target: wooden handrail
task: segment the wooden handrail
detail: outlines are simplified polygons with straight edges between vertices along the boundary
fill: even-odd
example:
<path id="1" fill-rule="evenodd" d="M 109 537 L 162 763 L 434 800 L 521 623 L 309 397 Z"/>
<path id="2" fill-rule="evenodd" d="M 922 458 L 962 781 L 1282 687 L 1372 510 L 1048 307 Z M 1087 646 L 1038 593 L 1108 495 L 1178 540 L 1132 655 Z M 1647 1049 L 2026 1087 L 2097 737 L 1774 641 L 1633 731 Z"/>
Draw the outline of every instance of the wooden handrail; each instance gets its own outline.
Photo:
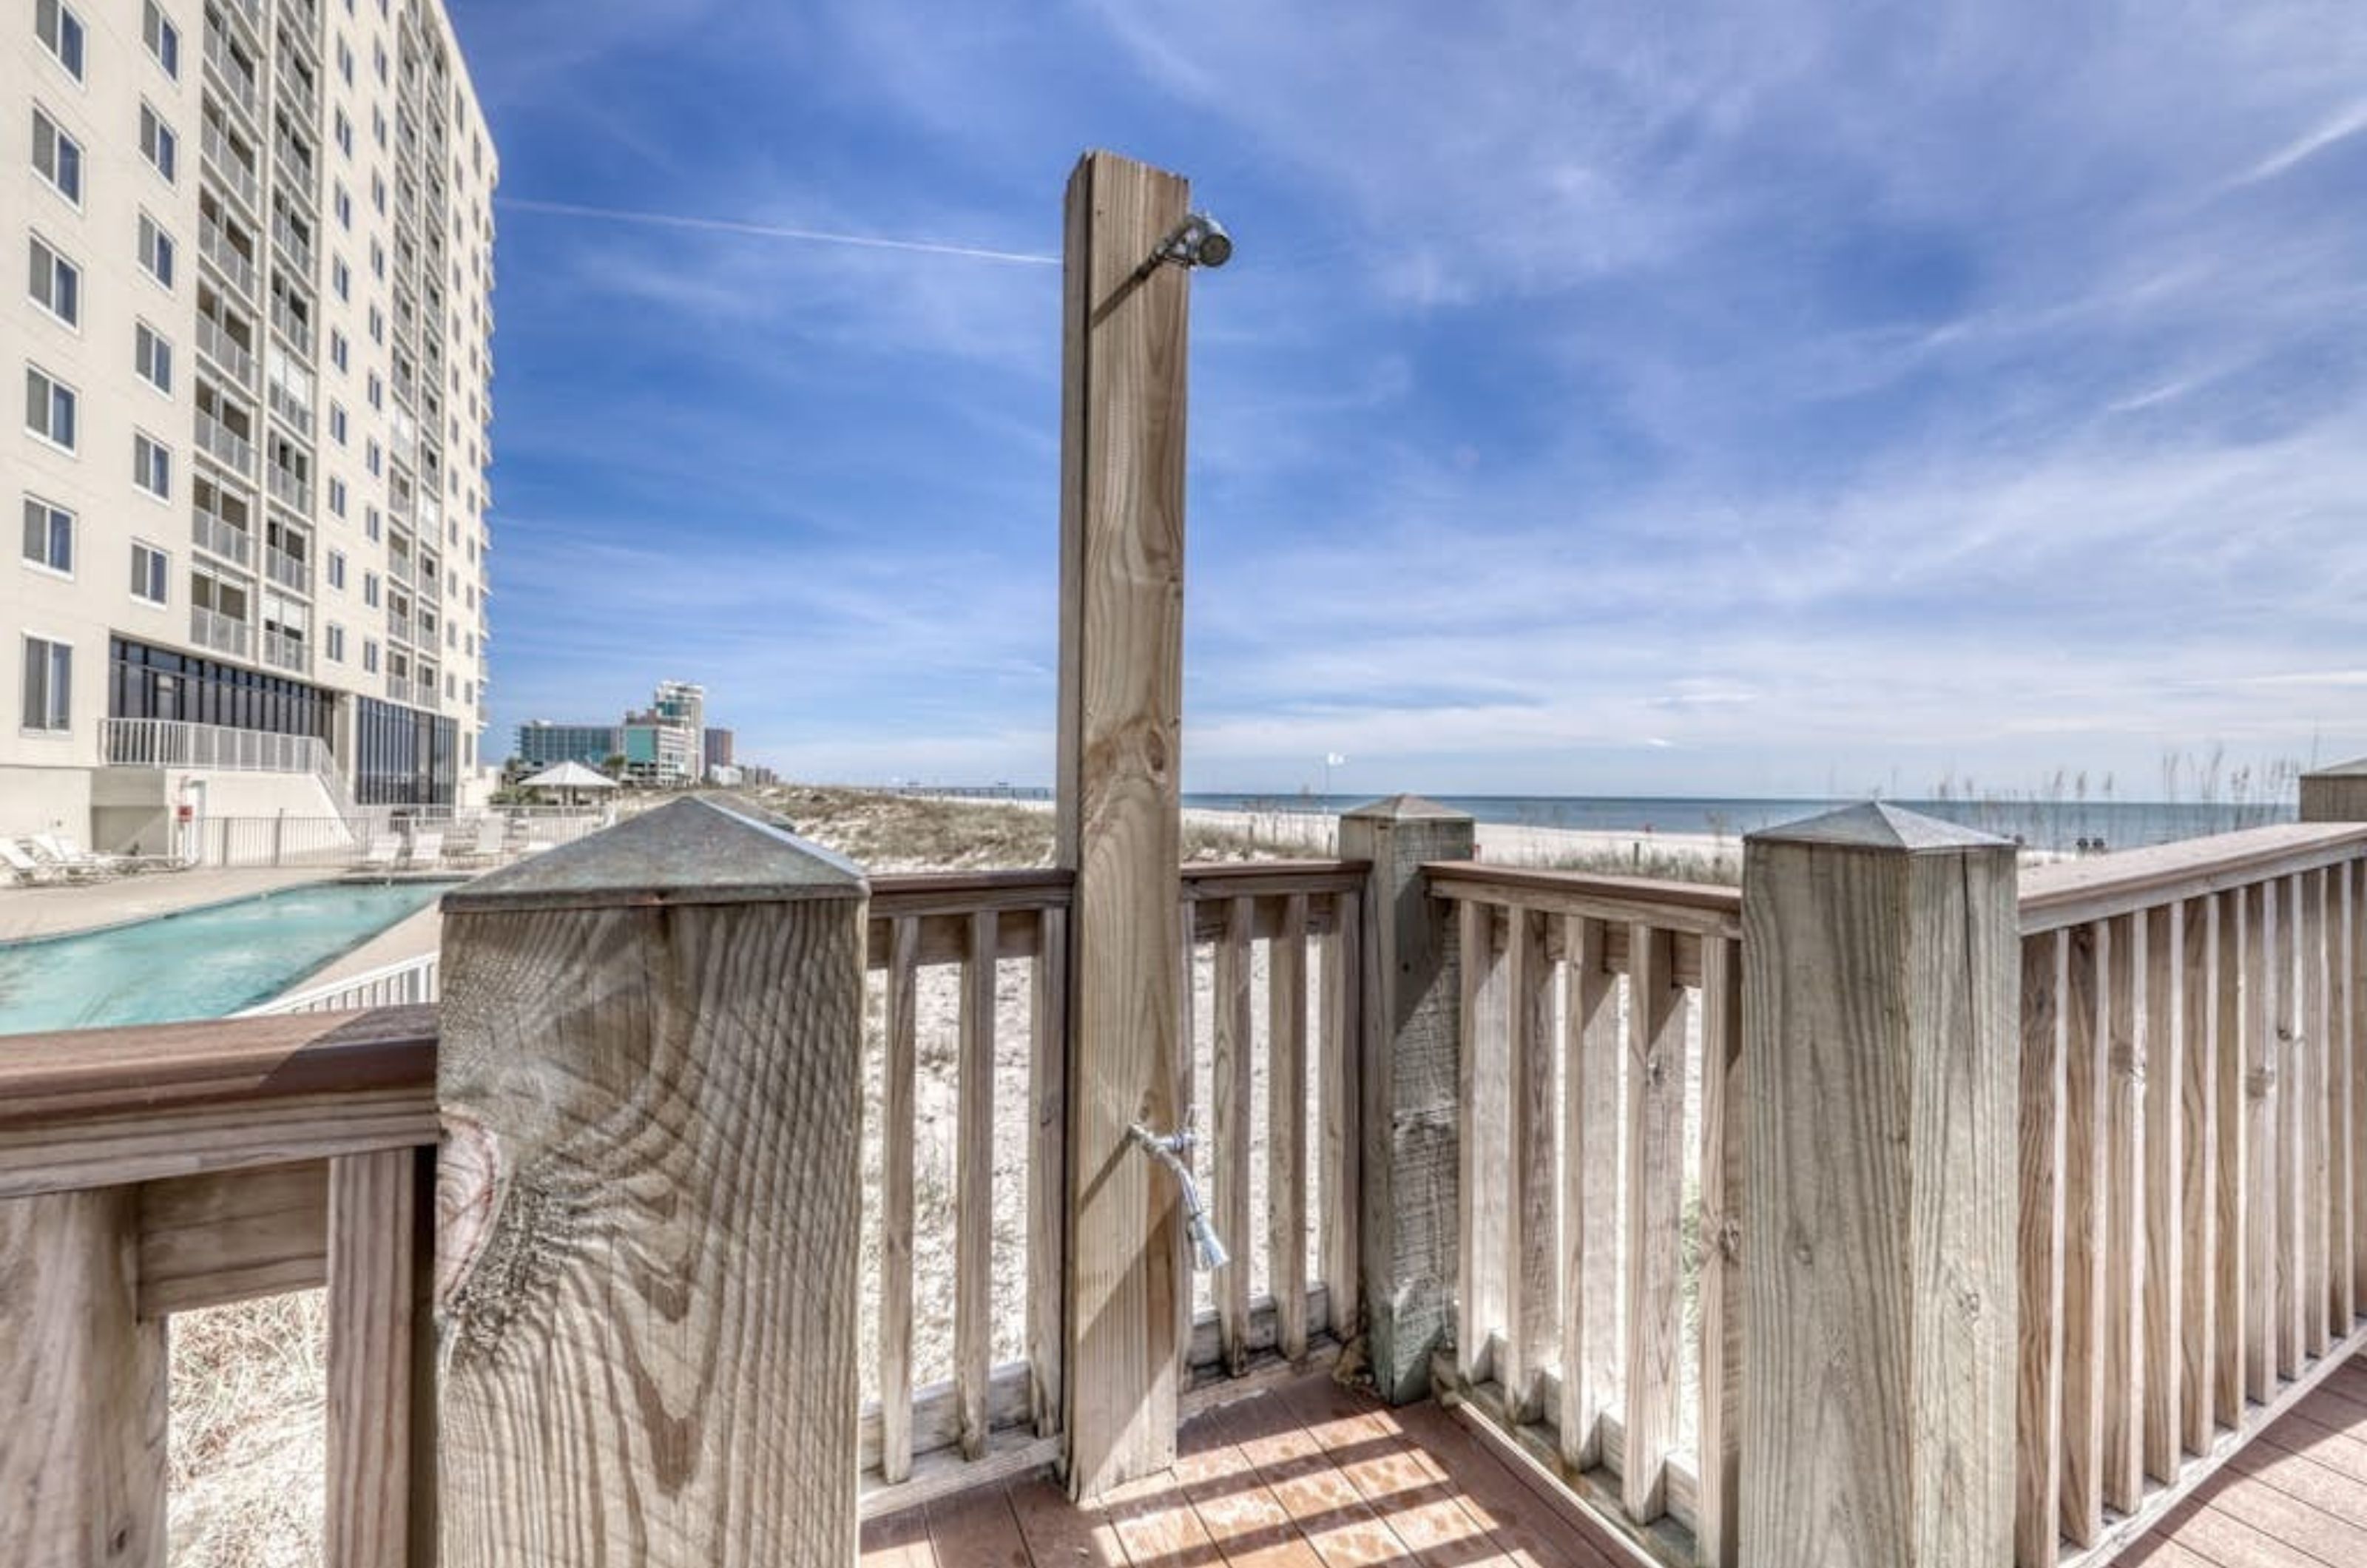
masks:
<path id="1" fill-rule="evenodd" d="M 1648 924 L 1659 928 L 1704 935 L 1739 937 L 1742 892 L 1732 886 L 1501 865 L 1478 862 L 1427 863 L 1422 869 L 1434 897 L 1506 904 L 1555 913 Z"/>
<path id="2" fill-rule="evenodd" d="M 1261 862 L 1221 862 L 1187 863 L 1180 869 L 1184 897 L 1194 902 L 1246 896 L 1274 897 L 1296 894 L 1317 896 L 1360 890 L 1371 866 L 1365 860 L 1298 859 Z"/>
<path id="3" fill-rule="evenodd" d="M 951 914 L 967 915 L 988 909 L 1067 908 L 1071 901 L 1075 878 L 1074 871 L 1053 867 L 880 874 L 870 877 L 870 916 L 873 919 Z"/>
<path id="4" fill-rule="evenodd" d="M 2343 863 L 2367 852 L 2367 824 L 2282 824 L 2032 868 L 2021 877 L 2021 930 L 2024 937 Z"/>

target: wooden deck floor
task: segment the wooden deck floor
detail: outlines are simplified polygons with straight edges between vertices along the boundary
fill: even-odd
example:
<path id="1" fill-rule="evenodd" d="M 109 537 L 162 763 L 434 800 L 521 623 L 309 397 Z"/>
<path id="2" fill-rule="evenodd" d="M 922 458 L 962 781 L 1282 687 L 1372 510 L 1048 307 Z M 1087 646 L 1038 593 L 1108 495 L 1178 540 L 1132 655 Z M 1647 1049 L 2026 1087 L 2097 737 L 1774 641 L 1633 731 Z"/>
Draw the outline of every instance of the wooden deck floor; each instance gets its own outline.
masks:
<path id="1" fill-rule="evenodd" d="M 2334 1372 L 2187 1499 L 2119 1562 L 2127 1568 L 2355 1568 L 2367 1564 L 2367 1357 Z"/>
<path id="2" fill-rule="evenodd" d="M 1509 1466 L 1451 1415 L 1430 1403 L 1394 1411 L 1316 1374 L 1187 1422 L 1174 1469 L 1089 1506 L 1074 1506 L 1043 1479 L 991 1486 L 871 1522 L 863 1533 L 865 1568 L 1341 1568 L 1353 1564 L 1422 1564 L 1429 1568 L 1624 1568 L 1638 1560 L 1516 1466 Z"/>

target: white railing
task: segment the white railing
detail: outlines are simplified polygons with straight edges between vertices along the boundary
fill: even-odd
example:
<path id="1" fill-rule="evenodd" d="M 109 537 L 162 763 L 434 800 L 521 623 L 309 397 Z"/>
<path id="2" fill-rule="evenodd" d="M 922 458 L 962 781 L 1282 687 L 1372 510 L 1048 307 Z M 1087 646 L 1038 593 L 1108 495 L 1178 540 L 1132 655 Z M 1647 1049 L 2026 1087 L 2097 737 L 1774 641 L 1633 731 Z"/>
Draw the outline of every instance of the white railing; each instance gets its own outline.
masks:
<path id="1" fill-rule="evenodd" d="M 206 162 L 227 186 L 244 202 L 250 211 L 260 211 L 259 180 L 250 166 L 238 159 L 224 135 L 213 126 L 206 125 L 201 131 L 201 147 Z"/>
<path id="2" fill-rule="evenodd" d="M 226 772 L 317 773 L 334 769 L 326 744 L 318 738 L 243 729 L 174 720 L 138 718 L 110 718 L 104 721 L 103 742 L 106 762 L 113 766 L 189 768 Z"/>
<path id="3" fill-rule="evenodd" d="M 200 645 L 243 660 L 251 657 L 253 627 L 250 623 L 236 620 L 203 607 L 193 607 L 191 637 Z"/>
<path id="4" fill-rule="evenodd" d="M 253 479 L 255 450 L 251 443 L 235 434 L 220 420 L 200 409 L 196 415 L 196 434 L 200 448 L 233 468 L 243 477 Z"/>
<path id="5" fill-rule="evenodd" d="M 294 430 L 309 440 L 312 433 L 313 418 L 309 405 L 275 380 L 267 389 L 267 399 L 270 409 Z"/>
<path id="6" fill-rule="evenodd" d="M 308 561 L 275 546 L 266 546 L 266 571 L 270 580 L 299 592 L 309 594 L 311 591 L 311 574 Z"/>
<path id="7" fill-rule="evenodd" d="M 288 256 L 297 264 L 298 269 L 309 274 L 312 266 L 312 253 L 310 239 L 299 231 L 291 221 L 282 214 L 274 212 L 270 227 L 275 240 Z"/>
<path id="8" fill-rule="evenodd" d="M 257 97 L 255 78 L 251 69 L 242 66 L 221 34 L 209 28 L 206 34 L 204 51 L 206 61 L 215 68 L 217 78 L 230 98 L 252 118 L 256 114 Z"/>
<path id="9" fill-rule="evenodd" d="M 389 560 L 390 574 L 396 581 L 408 585 L 416 581 L 416 570 L 413 557 L 406 553 L 390 555 Z"/>
<path id="10" fill-rule="evenodd" d="M 429 953 L 334 981 L 293 991 L 235 1015 L 241 1017 L 357 1010 L 383 1007 L 428 1004 L 439 1000 L 439 953 Z"/>
<path id="11" fill-rule="evenodd" d="M 387 621 L 390 638 L 406 643 L 415 643 L 415 623 L 411 615 L 391 611 Z"/>
<path id="12" fill-rule="evenodd" d="M 298 673 L 307 672 L 310 667 L 309 646 L 304 640 L 266 629 L 262 637 L 263 660 L 268 665 Z"/>
<path id="13" fill-rule="evenodd" d="M 273 497 L 299 513 L 304 513 L 308 510 L 309 493 L 307 483 L 287 470 L 275 465 L 268 469 L 268 488 Z"/>
<path id="14" fill-rule="evenodd" d="M 309 320 L 298 316 L 284 299 L 275 298 L 271 302 L 269 315 L 274 326 L 288 343 L 308 360 L 311 357 L 311 339 Z"/>
<path id="15" fill-rule="evenodd" d="M 249 566 L 252 557 L 253 536 L 245 531 L 199 508 L 193 508 L 193 539 L 198 546 L 243 568 Z"/>
<path id="16" fill-rule="evenodd" d="M 252 301 L 255 295 L 255 276 L 253 263 L 233 248 L 221 225 L 210 220 L 202 220 L 200 227 L 200 253 Z"/>
<path id="17" fill-rule="evenodd" d="M 411 705 L 414 700 L 415 683 L 407 677 L 389 675 L 387 679 L 388 700 L 400 705 Z"/>
<path id="18" fill-rule="evenodd" d="M 257 364 L 252 354 L 239 345 L 223 326 L 210 318 L 200 315 L 198 319 L 196 340 L 199 351 L 243 386 L 251 388 Z"/>

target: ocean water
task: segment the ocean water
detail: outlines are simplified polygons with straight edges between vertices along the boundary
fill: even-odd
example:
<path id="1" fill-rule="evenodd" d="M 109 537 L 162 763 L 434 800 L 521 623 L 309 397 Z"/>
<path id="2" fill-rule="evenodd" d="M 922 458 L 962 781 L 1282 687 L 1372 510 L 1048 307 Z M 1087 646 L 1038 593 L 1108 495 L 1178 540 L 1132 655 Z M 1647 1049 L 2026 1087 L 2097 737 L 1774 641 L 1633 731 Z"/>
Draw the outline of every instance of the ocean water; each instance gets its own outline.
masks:
<path id="1" fill-rule="evenodd" d="M 275 997 L 311 972 L 440 897 L 449 883 L 402 882 L 387 884 L 315 884 L 85 933 L 0 945 L 0 1034 L 221 1017 Z"/>
<path id="2" fill-rule="evenodd" d="M 1996 800 L 1897 800 L 1890 804 L 2047 850 L 2075 852 L 2082 841 L 2124 850 L 2295 819 L 2293 802 L 2225 804 L 1999 799 Z M 1582 796 L 1447 795 L 1434 798 L 1483 822 L 1611 832 L 1657 832 L 1736 837 L 1814 816 L 1853 802 L 1818 799 Z M 1368 795 L 1268 795 L 1186 794 L 1184 805 L 1217 809 L 1335 815 L 1366 803 Z"/>

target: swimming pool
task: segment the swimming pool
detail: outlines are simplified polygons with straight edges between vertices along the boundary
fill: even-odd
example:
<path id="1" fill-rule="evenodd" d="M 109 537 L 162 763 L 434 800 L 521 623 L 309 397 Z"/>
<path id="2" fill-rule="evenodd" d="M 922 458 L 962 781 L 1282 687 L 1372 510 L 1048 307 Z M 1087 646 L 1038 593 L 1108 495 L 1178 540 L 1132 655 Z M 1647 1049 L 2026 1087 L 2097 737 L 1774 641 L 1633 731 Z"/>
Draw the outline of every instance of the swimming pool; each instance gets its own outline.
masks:
<path id="1" fill-rule="evenodd" d="M 314 970 L 437 898 L 449 883 L 313 884 L 91 932 L 0 946 L 0 1034 L 221 1017 L 277 996 Z"/>

